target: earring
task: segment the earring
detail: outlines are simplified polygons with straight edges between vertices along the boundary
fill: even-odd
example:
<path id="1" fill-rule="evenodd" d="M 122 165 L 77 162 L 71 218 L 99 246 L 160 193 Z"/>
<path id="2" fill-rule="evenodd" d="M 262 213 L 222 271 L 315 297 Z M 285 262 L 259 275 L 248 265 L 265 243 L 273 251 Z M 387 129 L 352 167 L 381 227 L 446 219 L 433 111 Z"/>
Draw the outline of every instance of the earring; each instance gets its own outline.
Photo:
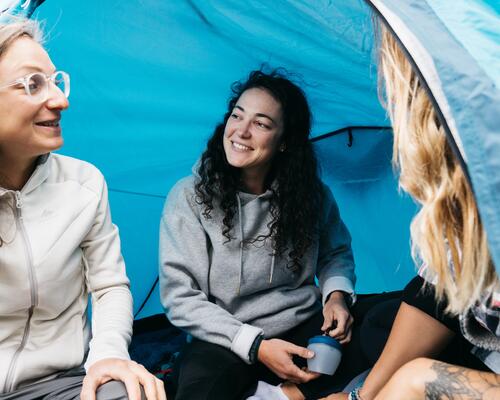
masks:
<path id="1" fill-rule="evenodd" d="M 285 144 L 281 144 L 279 148 L 280 153 L 281 152 L 284 152 L 286 150 L 286 146 Z"/>

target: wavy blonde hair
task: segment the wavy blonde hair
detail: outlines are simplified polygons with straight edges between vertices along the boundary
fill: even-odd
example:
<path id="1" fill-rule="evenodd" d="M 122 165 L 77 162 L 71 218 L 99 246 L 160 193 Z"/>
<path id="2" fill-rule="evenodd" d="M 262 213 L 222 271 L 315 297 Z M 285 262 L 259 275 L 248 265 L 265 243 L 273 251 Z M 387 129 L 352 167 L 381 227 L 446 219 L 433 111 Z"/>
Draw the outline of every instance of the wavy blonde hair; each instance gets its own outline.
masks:
<path id="1" fill-rule="evenodd" d="M 466 310 L 491 291 L 499 283 L 488 248 L 486 233 L 481 222 L 474 196 L 464 173 L 448 142 L 431 100 L 409 61 L 391 32 L 381 25 L 379 76 L 385 90 L 386 107 L 392 122 L 394 134 L 393 165 L 399 172 L 399 186 L 421 204 L 421 208 L 411 223 L 412 254 L 415 260 L 424 263 L 437 278 L 436 293 L 438 300 L 447 299 L 449 305 L 447 311 L 455 315 Z"/>

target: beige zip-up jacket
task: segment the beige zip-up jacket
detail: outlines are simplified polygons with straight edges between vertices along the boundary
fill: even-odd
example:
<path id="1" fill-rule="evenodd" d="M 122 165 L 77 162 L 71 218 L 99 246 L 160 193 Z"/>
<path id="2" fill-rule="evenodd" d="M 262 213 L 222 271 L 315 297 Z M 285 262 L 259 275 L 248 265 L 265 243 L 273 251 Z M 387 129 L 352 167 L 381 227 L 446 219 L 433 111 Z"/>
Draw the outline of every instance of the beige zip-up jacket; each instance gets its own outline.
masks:
<path id="1" fill-rule="evenodd" d="M 111 221 L 106 186 L 103 176 L 94 166 L 79 160 L 55 154 L 41 156 L 34 172 L 22 190 L 14 191 L 0 188 L 0 237 L 3 243 L 0 248 L 0 394 L 12 391 L 21 386 L 52 377 L 66 370 L 85 364 L 86 369 L 98 360 L 110 357 L 128 359 L 128 348 L 132 331 L 132 299 L 121 253 L 118 231 Z M 89 293 L 92 299 L 92 330 L 87 315 Z"/>

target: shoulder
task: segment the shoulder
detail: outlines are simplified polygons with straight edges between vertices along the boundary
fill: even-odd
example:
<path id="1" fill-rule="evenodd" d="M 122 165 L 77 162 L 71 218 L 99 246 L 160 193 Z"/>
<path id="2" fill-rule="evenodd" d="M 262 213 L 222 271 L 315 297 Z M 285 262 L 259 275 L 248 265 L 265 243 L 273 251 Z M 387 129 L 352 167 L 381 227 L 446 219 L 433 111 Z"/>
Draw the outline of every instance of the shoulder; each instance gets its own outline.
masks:
<path id="1" fill-rule="evenodd" d="M 59 183 L 75 184 L 87 189 L 98 195 L 104 190 L 105 184 L 105 180 L 103 175 L 99 169 L 90 163 L 79 159 L 59 154 L 51 154 L 49 161 L 50 163 L 50 179 Z"/>
<path id="2" fill-rule="evenodd" d="M 196 201 L 196 190 L 195 192 L 196 179 L 192 174 L 179 180 L 170 190 L 165 203 L 164 212 L 177 212 L 181 209 L 190 209 L 194 212 L 197 212 L 199 205 Z"/>
<path id="3" fill-rule="evenodd" d="M 338 209 L 337 204 L 331 189 L 330 188 L 330 187 L 323 182 L 321 182 L 321 192 L 323 208 L 324 212 L 328 213 L 331 209 L 332 207 L 336 209 Z"/>
<path id="4" fill-rule="evenodd" d="M 195 195 L 195 183 L 196 185 L 195 177 L 192 175 L 182 178 L 174 184 L 174 185 L 170 190 L 167 197 L 167 201 L 179 200 L 184 199 L 189 199 Z"/>

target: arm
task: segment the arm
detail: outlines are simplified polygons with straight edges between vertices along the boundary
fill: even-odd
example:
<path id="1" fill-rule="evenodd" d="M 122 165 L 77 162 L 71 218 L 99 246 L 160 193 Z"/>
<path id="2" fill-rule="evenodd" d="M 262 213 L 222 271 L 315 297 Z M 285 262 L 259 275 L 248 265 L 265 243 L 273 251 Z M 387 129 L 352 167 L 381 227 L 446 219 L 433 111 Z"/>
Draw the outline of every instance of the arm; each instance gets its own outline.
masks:
<path id="1" fill-rule="evenodd" d="M 440 353 L 451 340 L 455 334 L 441 323 L 420 310 L 403 302 L 397 315 L 389 337 L 385 347 L 379 359 L 368 376 L 360 392 L 364 400 L 368 400 L 373 399 L 396 372 L 400 368 L 408 362 L 420 357 L 433 357 Z"/>
<path id="2" fill-rule="evenodd" d="M 128 348 L 131 339 L 133 318 L 132 311 L 132 298 L 129 288 L 129 282 L 125 272 L 125 265 L 121 254 L 120 241 L 117 228 L 111 221 L 106 184 L 103 177 L 100 175 L 96 194 L 99 198 L 94 223 L 81 244 L 85 269 L 86 283 L 92 298 L 92 336 L 89 353 L 85 364 L 86 370 L 97 361 L 107 358 L 129 359 Z"/>
<path id="3" fill-rule="evenodd" d="M 141 385 L 148 400 L 166 400 L 162 382 L 149 373 L 144 367 L 130 360 L 128 349 L 132 333 L 132 298 L 121 252 L 118 231 L 111 221 L 106 185 L 103 177 L 99 173 L 98 189 L 96 193 L 99 197 L 94 223 L 81 244 L 87 286 L 92 298 L 92 338 L 89 345 L 89 351 L 85 366 L 87 373 L 82 386 L 81 396 L 82 400 L 94 400 L 99 386 L 111 380 L 119 380 L 125 384 L 130 400 L 141 400 Z"/>
<path id="4" fill-rule="evenodd" d="M 331 192 L 328 188 L 324 187 L 325 194 L 324 201 L 325 217 L 321 219 L 325 222 L 321 228 L 319 241 L 317 274 L 323 298 L 323 306 L 324 323 L 321 329 L 329 332 L 330 336 L 334 337 L 342 343 L 346 343 L 350 341 L 353 320 L 346 303 L 346 295 L 348 303 L 352 304 L 355 300 L 354 286 L 355 284 L 354 261 L 351 246 L 351 237 L 345 225 L 340 217 L 339 210 Z"/>
<path id="5" fill-rule="evenodd" d="M 160 223 L 160 262 L 159 269 L 161 302 L 169 319 L 173 324 L 199 339 L 225 347 L 230 349 L 245 361 L 249 363 L 249 350 L 256 337 L 262 333 L 261 329 L 240 322 L 231 314 L 219 306 L 209 301 L 207 294 L 210 263 L 209 254 L 212 250 L 210 240 L 207 236 L 200 220 L 201 216 L 194 201 L 192 185 L 185 180 L 177 184 L 169 194 Z"/>
<path id="6" fill-rule="evenodd" d="M 317 271 L 317 275 L 321 292 L 323 297 L 323 304 L 325 304 L 330 294 L 335 291 L 341 291 L 349 295 L 352 304 L 356 299 L 354 289 L 356 279 L 354 269 L 354 260 L 351 245 L 351 237 L 347 228 L 341 219 L 338 207 L 330 190 L 324 185 L 324 214 L 322 218 L 322 224 L 320 232 L 319 243 Z"/>

